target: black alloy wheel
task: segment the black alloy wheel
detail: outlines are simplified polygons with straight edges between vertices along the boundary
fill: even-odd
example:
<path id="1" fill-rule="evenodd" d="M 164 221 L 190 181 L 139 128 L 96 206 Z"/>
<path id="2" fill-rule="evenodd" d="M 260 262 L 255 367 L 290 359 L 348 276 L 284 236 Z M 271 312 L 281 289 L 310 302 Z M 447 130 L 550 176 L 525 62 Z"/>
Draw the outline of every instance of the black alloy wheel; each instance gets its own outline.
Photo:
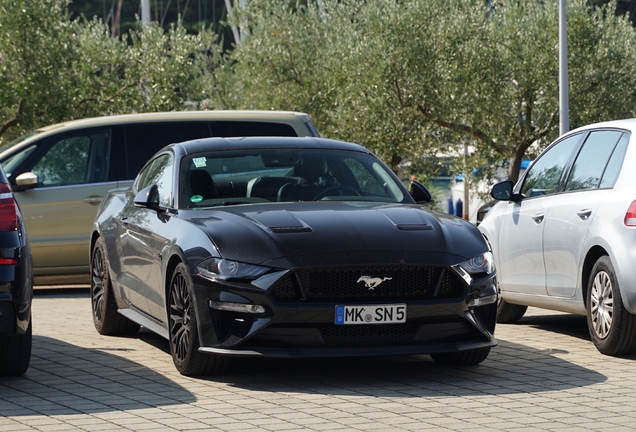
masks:
<path id="1" fill-rule="evenodd" d="M 198 338 L 197 323 L 192 294 L 192 283 L 187 268 L 183 263 L 179 263 L 174 271 L 169 288 L 168 320 L 169 324 L 169 342 L 171 354 L 176 368 L 182 374 L 187 376 L 204 375 L 221 372 L 227 363 L 226 359 L 216 355 L 200 353 L 198 350 L 200 346 Z"/>
<path id="2" fill-rule="evenodd" d="M 91 299 L 93 320 L 96 330 L 103 335 L 117 335 L 134 334 L 139 330 L 140 326 L 117 312 L 117 307 L 109 274 L 108 267 L 103 241 L 100 237 L 94 244 L 91 260 Z"/>

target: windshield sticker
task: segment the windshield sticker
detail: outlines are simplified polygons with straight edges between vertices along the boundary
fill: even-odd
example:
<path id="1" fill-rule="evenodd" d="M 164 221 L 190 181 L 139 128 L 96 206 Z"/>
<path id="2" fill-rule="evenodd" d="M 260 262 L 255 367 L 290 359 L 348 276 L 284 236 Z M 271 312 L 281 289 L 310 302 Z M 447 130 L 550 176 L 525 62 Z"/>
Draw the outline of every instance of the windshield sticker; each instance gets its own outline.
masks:
<path id="1" fill-rule="evenodd" d="M 204 157 L 197 157 L 199 158 L 194 158 L 193 160 L 195 167 L 199 168 L 206 167 L 206 158 Z"/>
<path id="2" fill-rule="evenodd" d="M 200 195 L 193 195 L 190 199 L 190 201 L 194 203 L 198 203 L 202 201 L 203 199 L 204 198 Z"/>

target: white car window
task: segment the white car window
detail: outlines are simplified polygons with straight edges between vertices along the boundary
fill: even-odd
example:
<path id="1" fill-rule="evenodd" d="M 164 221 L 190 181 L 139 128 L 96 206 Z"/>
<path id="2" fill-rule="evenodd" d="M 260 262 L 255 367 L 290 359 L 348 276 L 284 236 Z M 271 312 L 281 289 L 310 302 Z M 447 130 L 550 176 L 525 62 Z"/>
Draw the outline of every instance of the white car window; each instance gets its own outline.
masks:
<path id="1" fill-rule="evenodd" d="M 629 141 L 630 134 L 624 133 L 615 148 L 604 172 L 599 187 L 602 188 L 609 188 L 613 187 L 620 172 Z"/>
<path id="2" fill-rule="evenodd" d="M 531 197 L 551 194 L 556 192 L 565 167 L 581 137 L 581 133 L 567 137 L 553 146 L 536 160 L 529 169 L 524 180 L 521 190 L 521 194 L 525 197 Z"/>
<path id="3" fill-rule="evenodd" d="M 622 133 L 618 131 L 601 130 L 591 132 L 586 140 L 573 165 L 565 189 L 567 191 L 594 189 L 599 186 L 604 171 L 608 161 Z"/>

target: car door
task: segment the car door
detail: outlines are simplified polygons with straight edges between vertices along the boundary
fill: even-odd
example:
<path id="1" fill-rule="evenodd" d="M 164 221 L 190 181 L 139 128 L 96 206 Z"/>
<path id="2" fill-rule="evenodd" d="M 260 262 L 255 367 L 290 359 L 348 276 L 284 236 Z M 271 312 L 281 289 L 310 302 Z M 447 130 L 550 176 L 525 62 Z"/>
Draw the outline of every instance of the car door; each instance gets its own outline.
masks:
<path id="1" fill-rule="evenodd" d="M 550 205 L 544 223 L 544 258 L 546 270 L 546 289 L 549 296 L 573 297 L 575 294 L 585 252 L 582 250 L 590 224 L 599 206 L 611 191 L 617 172 L 605 170 L 613 153 L 622 160 L 629 139 L 628 135 L 616 130 L 598 130 L 590 133 L 586 138 L 570 170 L 563 192 Z"/>
<path id="2" fill-rule="evenodd" d="M 11 182 L 15 192 L 15 196 L 21 208 L 33 254 L 35 275 L 88 273 L 89 260 L 86 247 L 99 203 L 106 192 L 116 186 L 116 182 L 109 181 L 111 135 L 109 128 L 98 128 L 70 134 L 61 134 L 33 144 L 14 155 L 6 163 L 11 164 L 12 159 L 23 161 L 12 172 Z M 16 179 L 29 173 L 37 175 L 37 184 L 33 187 L 25 188 L 16 185 Z"/>
<path id="3" fill-rule="evenodd" d="M 581 134 L 577 134 L 555 143 L 533 163 L 526 173 L 516 192 L 521 194 L 522 199 L 516 202 L 510 200 L 500 219 L 500 228 L 498 246 L 499 267 L 498 272 L 499 281 L 502 291 L 536 295 L 546 295 L 546 273 L 543 255 L 543 241 L 544 221 L 549 209 L 560 199 L 557 193 L 566 167 L 581 138 Z"/>
<path id="4" fill-rule="evenodd" d="M 128 296 L 133 306 L 160 321 L 161 317 L 165 316 L 164 287 L 162 272 L 161 254 L 164 248 L 169 246 L 170 240 L 169 228 L 167 226 L 171 216 L 164 212 L 138 207 L 130 202 L 122 213 L 124 232 L 122 236 L 122 269 L 124 274 L 120 281 L 125 285 Z M 158 186 L 159 198 L 159 204 L 165 208 L 173 207 L 173 195 L 172 190 L 173 176 L 173 157 L 169 154 L 162 154 L 156 158 L 142 170 L 135 186 L 135 190 L 139 191 L 154 184 Z"/>

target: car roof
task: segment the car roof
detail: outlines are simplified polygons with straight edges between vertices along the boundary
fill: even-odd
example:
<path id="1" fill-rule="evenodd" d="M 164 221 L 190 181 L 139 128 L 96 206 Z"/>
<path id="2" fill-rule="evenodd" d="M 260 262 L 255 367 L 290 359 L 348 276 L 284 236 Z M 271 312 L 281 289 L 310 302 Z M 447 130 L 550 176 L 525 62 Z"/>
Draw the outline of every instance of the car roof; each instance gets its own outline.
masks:
<path id="1" fill-rule="evenodd" d="M 239 121 L 292 123 L 299 120 L 305 123 L 310 121 L 309 115 L 301 112 L 287 111 L 243 110 L 212 110 L 210 111 L 189 111 L 142 113 L 115 115 L 79 119 L 45 126 L 36 129 L 23 137 L 18 141 L 4 145 L 0 151 L 1 153 L 9 152 L 13 153 L 17 149 L 26 147 L 34 140 L 39 140 L 50 135 L 68 131 L 79 130 L 95 127 L 158 122 L 201 121 Z"/>
<path id="2" fill-rule="evenodd" d="M 193 154 L 207 151 L 224 150 L 249 149 L 321 149 L 344 150 L 371 153 L 368 149 L 358 144 L 323 138 L 309 137 L 251 137 L 225 138 L 213 137 L 172 144 L 166 147 L 179 147 L 182 154 Z"/>
<path id="3" fill-rule="evenodd" d="M 41 132 L 46 132 L 62 128 L 71 130 L 73 129 L 118 124 L 126 124 L 142 122 L 189 121 L 238 120 L 262 121 L 283 120 L 288 120 L 292 117 L 297 117 L 304 121 L 310 120 L 308 114 L 290 111 L 269 111 L 247 110 L 213 110 L 211 111 L 192 111 L 170 112 L 142 113 L 117 115 L 97 117 L 74 120 L 69 121 L 46 126 L 36 129 Z"/>
<path id="4" fill-rule="evenodd" d="M 636 118 L 630 118 L 628 119 L 624 119 L 601 122 L 589 124 L 579 127 L 568 132 L 569 133 L 574 133 L 591 129 L 606 128 L 619 128 L 628 130 L 632 132 L 636 132 Z"/>

